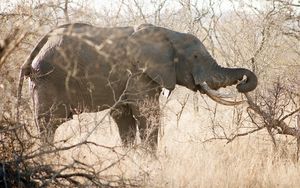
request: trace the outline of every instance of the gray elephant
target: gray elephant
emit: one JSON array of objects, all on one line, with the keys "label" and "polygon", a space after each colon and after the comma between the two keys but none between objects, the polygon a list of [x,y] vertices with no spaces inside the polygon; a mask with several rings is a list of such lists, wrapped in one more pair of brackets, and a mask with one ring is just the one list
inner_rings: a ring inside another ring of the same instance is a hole
[{"label": "gray elephant", "polygon": [[172,91],[176,84],[184,86],[191,90],[200,92],[223,104],[234,104],[220,98],[214,91],[220,88],[236,84],[239,92],[245,93],[254,90],[257,85],[257,78],[254,73],[246,69],[238,68],[224,68],[218,65],[198,38],[190,34],[178,32],[148,24],[143,24],[136,28],[126,27],[102,28],[80,23],[75,23],[61,26],[53,30],[43,37],[33,50],[21,68],[18,95],[20,99],[23,80],[25,76],[30,78],[31,89],[37,123],[45,141],[52,141],[56,127],[60,122],[72,117],[73,113],[80,113],[84,111],[93,112],[111,108],[111,115],[118,126],[121,139],[125,145],[132,144],[136,138],[137,126],[140,133],[141,141],[149,142],[154,148],[157,142],[159,123],[159,118],[150,118],[151,114],[159,114],[159,95],[163,87]]}]

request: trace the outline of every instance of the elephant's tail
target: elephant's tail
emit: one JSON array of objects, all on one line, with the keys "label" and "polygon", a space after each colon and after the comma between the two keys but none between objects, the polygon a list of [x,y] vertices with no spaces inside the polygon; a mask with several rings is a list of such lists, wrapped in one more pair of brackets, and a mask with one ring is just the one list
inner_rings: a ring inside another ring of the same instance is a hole
[{"label": "elephant's tail", "polygon": [[19,76],[18,86],[17,93],[16,116],[16,121],[19,122],[19,115],[20,115],[19,111],[19,107],[21,102],[22,90],[24,79],[25,76],[30,76],[32,72],[32,70],[31,65],[33,60],[37,55],[48,40],[49,35],[47,34],[41,39],[31,52],[29,56],[28,56],[26,60],[23,64],[20,71]]},{"label": "elephant's tail", "polygon": [[19,117],[20,119],[19,114],[20,116],[19,112],[19,108],[21,100],[21,95],[22,89],[24,78],[24,72],[22,70],[22,68],[19,74],[18,90],[17,91],[17,98],[16,111],[17,109],[16,116],[16,120],[17,124],[19,121]]}]

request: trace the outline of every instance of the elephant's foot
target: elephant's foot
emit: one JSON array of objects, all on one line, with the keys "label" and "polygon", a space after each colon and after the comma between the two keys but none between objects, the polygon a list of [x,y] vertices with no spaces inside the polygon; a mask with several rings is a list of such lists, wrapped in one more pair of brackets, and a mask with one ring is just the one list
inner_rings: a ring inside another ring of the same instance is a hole
[{"label": "elephant's foot", "polygon": [[124,147],[133,147],[135,144],[136,138],[135,140],[136,136],[134,135],[136,135],[135,131],[133,131],[135,132],[132,131],[128,132],[128,134],[121,134],[121,131],[120,134],[121,140]]},{"label": "elephant's foot", "polygon": [[54,142],[54,140],[55,132],[58,127],[61,123],[65,121],[66,120],[58,119],[50,121],[46,121],[42,118],[43,119],[39,119],[38,124],[40,134],[39,139],[40,137],[41,146],[47,148],[53,146]]},{"label": "elephant's foot", "polygon": [[141,128],[140,131],[141,142],[142,142],[145,147],[146,145],[146,149],[150,151],[151,152],[156,152],[157,148],[158,140],[158,127],[150,127],[152,128],[147,128],[145,129]]}]

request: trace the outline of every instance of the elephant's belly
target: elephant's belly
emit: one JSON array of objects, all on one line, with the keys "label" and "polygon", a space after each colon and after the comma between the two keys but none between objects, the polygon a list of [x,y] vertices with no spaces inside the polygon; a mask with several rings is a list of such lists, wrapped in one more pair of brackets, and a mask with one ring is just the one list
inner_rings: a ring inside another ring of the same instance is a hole
[{"label": "elephant's belly", "polygon": [[122,92],[121,89],[121,84],[119,87],[113,86],[110,84],[105,80],[98,79],[97,81],[89,82],[85,83],[83,87],[77,88],[72,92],[70,92],[71,98],[70,96],[71,100],[70,102],[72,107],[73,108],[79,111],[91,112],[100,111],[111,107],[118,101],[120,96]]}]

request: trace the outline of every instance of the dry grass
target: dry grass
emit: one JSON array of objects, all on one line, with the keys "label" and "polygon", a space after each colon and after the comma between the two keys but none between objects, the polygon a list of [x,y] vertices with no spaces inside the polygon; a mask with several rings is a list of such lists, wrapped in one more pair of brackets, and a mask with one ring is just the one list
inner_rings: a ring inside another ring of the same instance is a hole
[{"label": "dry grass", "polygon": [[[108,116],[102,119],[108,111],[91,114],[83,114],[60,126],[56,133],[56,142],[61,139],[66,140],[65,144],[75,144],[86,138],[90,134],[88,140],[100,145],[85,145],[60,153],[55,160],[59,159],[59,163],[66,165],[78,160],[90,165],[107,177],[116,176],[128,179],[137,179],[146,187],[299,187],[298,177],[300,173],[300,169],[294,159],[295,149],[291,138],[278,137],[279,146],[276,152],[266,131],[239,138],[228,144],[223,140],[207,140],[213,137],[211,124],[209,118],[210,113],[204,108],[200,108],[199,112],[194,111],[192,97],[187,98],[182,93],[192,96],[192,93],[183,88],[177,88],[169,99],[161,98],[163,109],[161,137],[158,151],[156,156],[151,155],[141,148],[121,148],[116,125]],[[230,130],[228,126],[232,120],[232,107],[218,106],[219,116],[214,120],[224,122],[224,128]],[[199,103],[205,104],[207,102],[212,108],[215,104],[208,99],[200,99]],[[182,108],[183,101],[187,101],[184,107]],[[180,119],[176,119],[181,112]],[[107,168],[113,163],[117,164]]]}]

